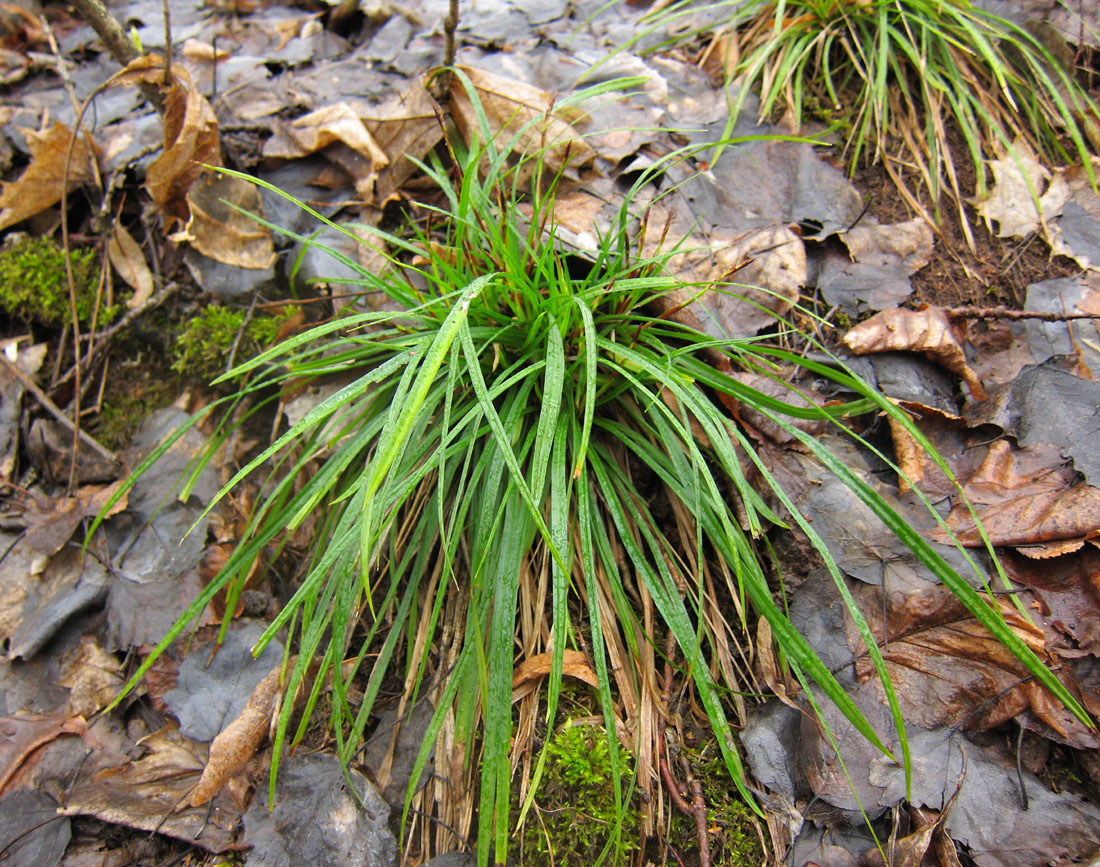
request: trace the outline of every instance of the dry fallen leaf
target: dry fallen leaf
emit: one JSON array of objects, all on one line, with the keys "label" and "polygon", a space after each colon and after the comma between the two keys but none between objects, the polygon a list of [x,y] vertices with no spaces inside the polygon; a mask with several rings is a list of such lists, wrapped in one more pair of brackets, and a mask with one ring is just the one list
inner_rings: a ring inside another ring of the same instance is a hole
[{"label": "dry fallen leaf", "polygon": [[927,357],[960,376],[968,385],[975,400],[983,400],[986,394],[979,380],[967,363],[963,350],[953,333],[946,314],[939,308],[926,306],[919,310],[895,309],[881,311],[848,331],[844,338],[845,344],[857,355],[890,351],[911,351],[924,353]]},{"label": "dry fallen leaf", "polygon": [[7,785],[25,760],[39,747],[65,734],[86,735],[88,725],[82,716],[71,717],[65,714],[20,715],[0,717],[0,795],[5,793]]},{"label": "dry fallen leaf", "polygon": [[411,81],[406,89],[394,95],[362,118],[368,132],[386,155],[388,163],[377,177],[375,188],[375,202],[381,204],[400,188],[409,177],[418,170],[412,159],[423,159],[442,138],[443,130],[437,105],[424,85],[421,77]]},{"label": "dry fallen leaf", "polygon": [[37,132],[29,129],[20,129],[25,136],[30,153],[30,163],[20,178],[13,182],[5,183],[0,198],[0,231],[59,203],[61,198],[63,179],[67,177],[69,191],[94,177],[93,160],[95,153],[82,135],[77,137],[66,175],[66,165],[71,135],[71,130],[62,123],[55,123],[51,129]]},{"label": "dry fallen leaf", "polygon": [[125,282],[135,290],[133,296],[126,302],[129,309],[135,309],[143,305],[153,293],[153,275],[137,242],[125,227],[116,222],[107,243],[107,252],[112,265]]},{"label": "dry fallen leaf", "polygon": [[268,734],[280,690],[281,664],[262,679],[253,690],[245,709],[216,736],[210,746],[209,757],[199,782],[191,796],[191,805],[197,807],[207,803],[219,792],[228,780],[243,769]]},{"label": "dry fallen leaf", "polygon": [[566,164],[575,169],[591,163],[596,154],[567,119],[567,112],[555,108],[555,99],[551,94],[531,85],[481,69],[460,66],[451,83],[451,106],[453,116],[463,138],[469,142],[472,136],[481,135],[478,117],[462,78],[467,78],[477,93],[497,149],[508,147],[515,153],[529,157],[541,155],[544,167],[551,174],[559,173]]},{"label": "dry fallen leaf", "polygon": [[974,202],[979,216],[986,220],[998,222],[997,236],[1023,238],[1045,225],[1045,221],[1059,214],[1069,197],[1069,191],[1061,170],[1052,173],[1043,167],[1029,147],[1023,142],[1017,141],[1009,154],[1002,158],[988,161],[994,177],[994,183],[983,200]]},{"label": "dry fallen leaf", "polygon": [[[538,679],[549,676],[553,659],[553,653],[541,653],[527,658],[515,668],[513,679],[513,702],[530,693]],[[584,653],[565,649],[563,656],[563,675],[573,677],[582,681],[593,687],[598,687],[598,679],[595,672],[588,664]]]},{"label": "dry fallen leaf", "polygon": [[343,144],[361,160],[341,159],[339,165],[352,176],[358,195],[368,201],[374,198],[374,182],[379,171],[389,163],[389,158],[374,139],[361,119],[349,103],[340,102],[322,108],[277,127],[274,135],[264,144],[263,156],[291,159],[306,156],[333,145]]},{"label": "dry fallen leaf", "polygon": [[232,204],[248,213],[263,217],[262,200],[254,184],[239,178],[223,175],[201,177],[188,189],[186,197],[191,216],[187,231],[192,247],[207,257],[226,264],[242,268],[262,270],[272,267],[277,257],[269,229],[232,207]]}]

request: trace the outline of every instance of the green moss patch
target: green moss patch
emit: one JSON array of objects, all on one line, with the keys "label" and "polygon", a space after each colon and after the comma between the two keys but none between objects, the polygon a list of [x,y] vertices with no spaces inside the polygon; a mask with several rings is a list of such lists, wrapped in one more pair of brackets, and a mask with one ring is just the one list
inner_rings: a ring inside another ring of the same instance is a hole
[{"label": "green moss patch", "polygon": [[[63,248],[48,237],[22,240],[0,251],[0,309],[12,316],[47,327],[61,327],[71,320],[71,308]],[[95,309],[100,266],[95,251],[88,248],[72,248],[71,258],[79,321],[83,329],[91,326]],[[118,305],[109,307],[101,301],[96,325],[106,325],[118,315]]]}]

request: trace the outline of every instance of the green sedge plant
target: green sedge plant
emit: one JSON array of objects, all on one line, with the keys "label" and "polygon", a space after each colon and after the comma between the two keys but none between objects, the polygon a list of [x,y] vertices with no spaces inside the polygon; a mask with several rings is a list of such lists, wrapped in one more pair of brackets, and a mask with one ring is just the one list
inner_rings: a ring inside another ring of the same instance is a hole
[{"label": "green sedge plant", "polygon": [[[1049,161],[1082,162],[1093,179],[1089,145],[1100,149],[1100,108],[1076,78],[1073,52],[1041,36],[1042,31],[1021,26],[962,0],[730,0],[705,4],[684,0],[659,12],[646,32],[669,27],[679,42],[702,33],[718,33],[711,45],[728,78],[740,86],[732,100],[727,138],[751,93],[759,92],[762,119],[785,113],[800,130],[807,111],[836,127],[852,169],[863,157],[882,161],[912,205],[920,206],[900,180],[915,169],[937,211],[945,192],[961,210],[964,197],[955,160],[964,156],[973,164],[976,196],[985,196],[987,180],[985,159],[1019,151],[1019,143]],[[700,29],[689,23],[705,9],[708,24]],[[960,144],[952,144],[952,128],[958,131]]]},{"label": "green sedge plant", "polygon": [[[888,412],[930,449],[904,413],[851,374],[756,340],[717,340],[657,312],[659,299],[682,286],[664,267],[674,250],[642,258],[628,195],[616,223],[582,265],[554,240],[553,199],[563,176],[543,173],[542,152],[514,154],[527,129],[501,142],[460,69],[455,71],[477,110],[477,130],[420,166],[443,196],[408,238],[378,232],[392,267],[375,273],[330,250],[335,259],[358,271],[364,292],[385,294],[394,309],[341,316],[270,348],[219,378],[238,387],[191,421],[222,411],[224,422],[184,483],[184,494],[235,427],[291,389],[328,382],[335,390],[240,469],[218,494],[215,503],[254,473],[266,474],[259,503],[238,549],[130,680],[131,688],[220,591],[230,612],[257,558],[306,525],[313,540],[304,577],[255,650],[286,629],[291,638],[273,754],[272,786],[283,751],[302,739],[324,694],[338,755],[350,763],[362,745],[384,684],[403,683],[400,713],[427,699],[435,706],[406,797],[406,818],[434,746],[436,791],[476,791],[477,809],[441,817],[456,830],[476,834],[479,864],[504,863],[515,818],[510,811],[516,754],[532,743],[516,735],[512,680],[519,664],[539,653],[550,659],[542,721],[554,730],[568,653],[582,652],[594,671],[616,807],[602,856],[615,863],[623,858],[622,821],[631,790],[657,778],[637,695],[656,688],[654,669],[667,633],[715,736],[717,752],[746,803],[756,807],[727,717],[731,694],[743,688],[728,657],[754,616],[766,617],[786,663],[884,752],[887,746],[777,603],[759,550],[768,529],[796,524],[816,546],[842,592],[886,687],[901,747],[895,759],[909,765],[904,728],[881,654],[828,549],[771,474],[722,401],[737,401],[770,417],[837,473],[1054,695],[1088,719],[1067,690],[1005,624],[999,613],[864,481],[794,424],[799,419],[824,420],[843,432],[848,415]],[[766,396],[723,369],[749,369],[774,377],[800,365],[852,392],[852,401],[824,408]],[[535,760],[524,813],[547,762],[545,747]],[[187,427],[164,442],[134,473],[145,472]],[[608,83],[559,102],[562,107],[617,85]],[[226,412],[249,398],[249,411]]]}]

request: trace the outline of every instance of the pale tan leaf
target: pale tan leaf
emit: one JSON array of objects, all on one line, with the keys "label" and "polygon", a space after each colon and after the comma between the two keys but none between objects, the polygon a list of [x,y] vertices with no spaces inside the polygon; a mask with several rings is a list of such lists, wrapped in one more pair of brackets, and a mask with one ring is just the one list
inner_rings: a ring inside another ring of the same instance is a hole
[{"label": "pale tan leaf", "polygon": [[205,176],[192,185],[186,196],[191,215],[188,230],[190,241],[195,250],[214,260],[237,267],[260,270],[271,267],[277,259],[270,230],[234,208],[229,203],[248,213],[263,216],[262,200],[254,184],[244,180],[226,175]]},{"label": "pale tan leaf", "polygon": [[388,164],[379,172],[375,187],[375,201],[380,204],[392,195],[418,169],[412,159],[423,159],[442,138],[443,130],[437,105],[424,85],[422,78],[416,78],[404,89],[364,116],[362,120],[373,139],[387,156]]},{"label": "pale tan leaf", "polygon": [[95,642],[94,638],[85,638],[80,644],[62,658],[59,683],[70,690],[69,708],[70,714],[89,717],[107,705],[117,697],[125,683],[120,662],[113,654],[108,653]]},{"label": "pale tan leaf", "polygon": [[61,198],[63,182],[66,177],[69,191],[94,177],[92,161],[96,151],[91,149],[83,136],[77,136],[67,173],[66,168],[71,132],[64,124],[56,123],[52,128],[39,132],[22,128],[30,153],[30,163],[18,180],[4,184],[0,199],[0,230],[26,219],[58,203]]},{"label": "pale tan leaf", "polygon": [[282,669],[281,665],[274,668],[254,689],[244,710],[215,738],[210,747],[209,758],[199,782],[191,796],[191,804],[195,807],[205,804],[218,794],[229,779],[241,771],[267,736],[281,687],[280,680]]},{"label": "pale tan leaf", "polygon": [[[528,84],[473,67],[459,67],[474,87],[488,121],[497,148],[511,147],[514,152],[528,157],[541,156],[545,170],[557,174],[567,163],[575,169],[594,161],[595,153],[570,122],[565,111],[555,108],[555,100],[551,94]],[[451,84],[451,106],[453,116],[463,138],[469,141],[471,136],[480,135],[479,124],[473,103],[460,77],[455,75]]]},{"label": "pale tan leaf", "polygon": [[[553,653],[540,653],[526,659],[516,667],[513,677],[513,691],[530,682],[549,675],[552,665]],[[585,655],[579,651],[565,650],[563,656],[563,675],[578,679],[594,687],[598,687],[598,678],[593,669],[588,665]]]},{"label": "pale tan leaf", "polygon": [[129,309],[135,309],[143,305],[153,293],[153,275],[137,242],[125,227],[116,222],[107,243],[107,252],[112,265],[125,282],[134,289],[134,295],[126,302]]}]

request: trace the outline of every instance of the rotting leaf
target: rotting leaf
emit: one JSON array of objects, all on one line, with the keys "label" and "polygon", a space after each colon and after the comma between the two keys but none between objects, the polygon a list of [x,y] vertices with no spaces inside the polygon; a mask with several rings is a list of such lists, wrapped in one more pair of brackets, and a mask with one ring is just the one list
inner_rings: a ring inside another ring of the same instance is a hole
[{"label": "rotting leaf", "polygon": [[[1015,450],[1005,439],[991,445],[983,463],[965,485],[964,490],[993,544],[1022,548],[1034,548],[1033,554],[1057,555],[1079,549],[1086,540],[1100,535],[1100,490],[1086,484],[1074,484],[1076,473],[1061,456],[1056,446],[1036,444]],[[963,545],[980,548],[984,542],[966,504],[957,503],[945,523]],[[939,529],[933,537],[946,543],[950,537]]]},{"label": "rotting leaf", "polygon": [[0,195],[0,231],[59,203],[61,198],[63,181],[67,176],[69,191],[94,178],[93,161],[96,151],[83,136],[77,136],[67,174],[66,165],[72,131],[62,123],[55,123],[50,129],[37,132],[29,129],[21,129],[30,152],[30,163],[19,179],[5,184]]},{"label": "rotting leaf", "polygon": [[844,338],[845,344],[858,355],[877,352],[902,350],[920,352],[958,375],[967,383],[975,400],[983,400],[986,394],[979,380],[967,363],[963,350],[953,332],[946,314],[939,308],[926,306],[918,310],[896,309],[881,311],[848,331]]},{"label": "rotting leaf", "polygon": [[106,249],[112,265],[125,282],[134,290],[134,294],[126,303],[131,310],[140,307],[151,297],[154,288],[153,276],[140,247],[128,230],[120,223],[116,222],[108,239]]},{"label": "rotting leaf", "polygon": [[27,758],[39,747],[65,734],[84,736],[87,731],[87,724],[83,717],[64,714],[54,714],[32,715],[18,714],[13,716],[0,717],[0,794],[4,793],[10,780]]},{"label": "rotting leaf", "polygon": [[[28,505],[24,513],[27,529],[26,541],[35,551],[48,556],[54,555],[67,544],[84,519],[97,515],[122,486],[124,481],[120,480],[109,485],[87,485],[79,489],[74,497],[50,498],[37,493],[28,499]],[[124,493],[105,515],[112,516],[124,510],[127,505],[127,494]]]},{"label": "rotting leaf", "polygon": [[173,724],[138,741],[148,750],[141,758],[95,774],[91,779],[78,781],[60,813],[67,816],[90,815],[108,823],[171,836],[215,853],[223,852],[234,847],[236,826],[239,820],[239,814],[228,797],[218,797],[212,807],[194,808],[185,805],[205,763],[206,750],[203,745],[182,735]]},{"label": "rotting leaf", "polygon": [[[590,164],[597,155],[567,119],[565,111],[555,111],[555,99],[551,94],[531,85],[478,68],[459,66],[459,70],[467,77],[477,93],[498,149],[509,145],[515,153],[528,156],[540,154],[545,170],[552,174],[560,172],[567,163],[574,169]],[[464,140],[470,141],[472,137],[481,135],[474,106],[460,76],[455,75],[451,83],[451,105],[453,116]]]},{"label": "rotting leaf", "polygon": [[226,175],[199,178],[186,193],[191,216],[187,229],[192,247],[200,253],[219,262],[246,269],[261,270],[270,268],[277,258],[269,229],[252,219],[247,214],[263,215],[263,202],[255,185],[242,179]]},{"label": "rotting leaf", "polygon": [[[1095,731],[1086,727],[1034,680],[1017,658],[988,632],[947,588],[922,581],[887,583],[885,604],[880,590],[862,584],[852,590],[873,631],[906,720],[927,729],[944,726],[984,732],[1028,711],[1042,724],[1043,733],[1077,748],[1090,749],[1100,746]],[[1048,651],[1044,631],[1022,617],[1008,600],[1000,597],[996,603],[1009,628],[1041,658]],[[879,677],[865,651],[856,658],[856,677],[881,692]],[[1070,673],[1063,667],[1058,673],[1074,694],[1081,695]],[[857,647],[859,639],[850,625],[849,645]]]},{"label": "rotting leaf", "polygon": [[197,807],[207,803],[218,793],[229,779],[244,769],[250,759],[268,734],[280,691],[282,666],[278,665],[254,687],[245,707],[238,716],[216,736],[210,747],[209,758],[199,782],[191,796],[191,805]]}]

